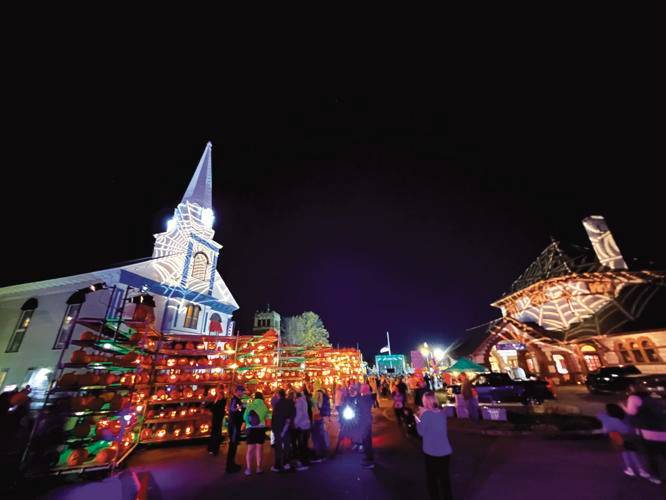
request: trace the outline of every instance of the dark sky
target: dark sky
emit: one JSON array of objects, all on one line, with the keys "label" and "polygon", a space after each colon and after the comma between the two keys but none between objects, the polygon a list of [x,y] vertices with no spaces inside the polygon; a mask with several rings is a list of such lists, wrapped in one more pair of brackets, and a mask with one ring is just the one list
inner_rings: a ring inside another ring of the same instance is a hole
[{"label": "dark sky", "polygon": [[4,102],[3,192],[5,239],[1,285],[84,272],[151,255],[153,233],[161,231],[185,189],[207,140],[213,141],[216,240],[223,244],[219,269],[242,309],[235,315],[246,332],[253,312],[268,303],[285,316],[311,310],[320,314],[335,344],[361,345],[367,356],[376,353],[390,330],[394,350],[407,352],[422,341],[445,345],[469,328],[499,316],[489,303],[500,296],[549,242],[550,236],[578,244],[588,243],[580,219],[589,214],[605,215],[625,256],[664,261],[663,143],[663,113],[657,67],[634,55],[610,52],[568,61],[553,56],[485,65],[470,57],[462,68],[448,66],[443,79],[395,67],[394,77],[362,84],[355,82],[356,70],[335,70],[344,83],[325,78],[315,80],[287,69],[241,73],[211,59],[202,74],[147,57],[143,62],[101,58],[98,64],[57,58],[45,48],[37,61],[16,60]]}]

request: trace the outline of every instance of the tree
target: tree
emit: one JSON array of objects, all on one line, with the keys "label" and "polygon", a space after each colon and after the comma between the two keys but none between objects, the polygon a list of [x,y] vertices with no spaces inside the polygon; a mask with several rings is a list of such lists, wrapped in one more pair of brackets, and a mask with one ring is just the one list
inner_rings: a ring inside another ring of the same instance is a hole
[{"label": "tree", "polygon": [[285,318],[282,325],[282,333],[284,342],[288,344],[303,345],[310,347],[316,345],[330,345],[328,332],[324,326],[320,317],[314,312],[309,311],[297,316]]}]

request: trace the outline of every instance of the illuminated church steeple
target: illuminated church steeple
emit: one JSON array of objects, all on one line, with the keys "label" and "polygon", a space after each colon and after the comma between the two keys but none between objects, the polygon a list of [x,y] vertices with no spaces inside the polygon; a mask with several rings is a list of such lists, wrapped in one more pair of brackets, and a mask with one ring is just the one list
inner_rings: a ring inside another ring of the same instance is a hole
[{"label": "illuminated church steeple", "polygon": [[181,201],[174,212],[174,216],[168,221],[166,231],[155,235],[153,258],[168,257],[161,266],[166,283],[203,293],[211,294],[215,284],[217,263],[220,250],[222,246],[213,240],[214,234],[213,228],[214,214],[212,208],[212,144],[208,142],[192,178]]}]

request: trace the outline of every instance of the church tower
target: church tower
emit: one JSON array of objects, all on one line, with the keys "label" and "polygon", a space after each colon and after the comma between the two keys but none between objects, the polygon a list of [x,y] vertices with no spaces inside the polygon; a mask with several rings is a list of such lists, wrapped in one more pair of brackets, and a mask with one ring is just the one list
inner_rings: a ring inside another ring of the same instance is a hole
[{"label": "church tower", "polygon": [[168,260],[172,265],[164,269],[165,277],[170,284],[200,293],[211,295],[214,289],[219,252],[222,246],[213,240],[214,234],[213,226],[214,216],[212,205],[212,144],[208,142],[194,174],[181,201],[174,212],[174,216],[168,221],[166,231],[155,235],[153,258],[168,257],[181,257]]}]

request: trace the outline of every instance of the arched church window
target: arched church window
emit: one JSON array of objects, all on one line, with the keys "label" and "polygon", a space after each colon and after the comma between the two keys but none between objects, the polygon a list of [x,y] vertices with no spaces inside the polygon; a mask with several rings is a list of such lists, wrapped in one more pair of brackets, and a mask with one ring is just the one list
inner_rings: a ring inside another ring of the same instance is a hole
[{"label": "arched church window", "polygon": [[207,280],[209,262],[207,257],[204,252],[199,252],[194,255],[191,273],[192,277],[203,281]]},{"label": "arched church window", "polygon": [[21,312],[17,324],[6,349],[6,353],[11,353],[18,352],[31,321],[32,316],[38,305],[37,299],[31,298],[25,302],[21,308]]},{"label": "arched church window", "polygon": [[199,316],[201,310],[200,306],[193,304],[189,304],[186,309],[186,313],[183,325],[186,328],[197,329]]},{"label": "arched church window", "polygon": [[69,297],[65,313],[53,347],[53,349],[61,349],[65,347],[73,329],[75,322],[83,303],[85,302],[85,295],[79,291]]},{"label": "arched church window", "polygon": [[640,363],[645,361],[645,359],[638,343],[634,341],[631,341],[630,344],[631,351],[635,360]]},{"label": "arched church window", "polygon": [[661,362],[660,357],[657,352],[656,347],[650,339],[645,338],[643,339],[639,339],[642,350],[645,355],[645,357],[649,362],[653,362],[657,363]]},{"label": "arched church window", "polygon": [[625,344],[621,342],[617,343],[617,351],[619,352],[622,362],[627,363],[633,363],[634,361],[630,351],[627,349]]}]

